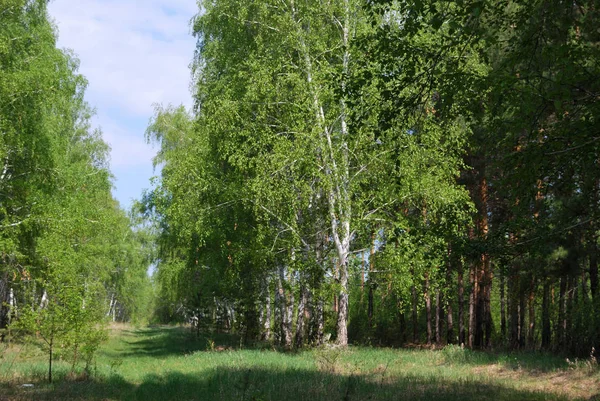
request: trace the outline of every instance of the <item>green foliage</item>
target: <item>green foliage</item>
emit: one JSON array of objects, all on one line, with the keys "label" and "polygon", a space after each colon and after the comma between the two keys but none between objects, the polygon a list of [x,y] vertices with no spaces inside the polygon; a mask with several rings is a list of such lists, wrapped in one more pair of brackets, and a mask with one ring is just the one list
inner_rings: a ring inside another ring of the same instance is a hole
[{"label": "green foliage", "polygon": [[112,179],[108,166],[109,147],[102,139],[101,131],[92,129],[90,122],[92,111],[84,100],[85,78],[77,73],[78,61],[71,53],[56,48],[56,30],[49,20],[45,0],[6,0],[0,7],[0,331],[3,340],[7,333],[27,333],[40,338],[49,354],[50,366],[58,351],[71,360],[73,368],[81,361],[88,368],[99,345],[105,337],[103,326],[106,317],[119,308],[121,319],[143,319],[148,310],[150,281],[145,274],[150,260],[141,229],[136,229],[111,195]]}]

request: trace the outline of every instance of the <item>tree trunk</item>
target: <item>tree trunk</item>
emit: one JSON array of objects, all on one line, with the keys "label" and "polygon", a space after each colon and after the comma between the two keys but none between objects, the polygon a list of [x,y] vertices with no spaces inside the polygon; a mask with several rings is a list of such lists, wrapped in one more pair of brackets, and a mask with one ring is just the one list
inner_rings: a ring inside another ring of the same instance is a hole
[{"label": "tree trunk", "polygon": [[521,348],[525,346],[526,342],[525,343],[526,338],[525,323],[525,317],[526,313],[525,308],[526,303],[525,298],[525,292],[521,291],[519,295],[519,323],[518,327],[519,333],[519,347]]},{"label": "tree trunk", "polygon": [[53,336],[50,340],[49,344],[48,342],[49,348],[49,357],[48,376],[48,382],[51,383],[52,383],[53,380],[52,375],[53,352]]},{"label": "tree trunk", "polygon": [[501,329],[501,333],[502,339],[506,339],[506,306],[505,283],[505,275],[500,273],[500,311]]},{"label": "tree trunk", "polygon": [[591,292],[593,299],[597,299],[598,295],[598,285],[599,281],[598,268],[598,250],[595,241],[597,241],[596,236],[593,236],[590,246],[589,265],[590,287]]},{"label": "tree trunk", "polygon": [[10,313],[9,300],[10,285],[8,280],[9,276],[8,272],[4,272],[0,277],[0,340],[4,342],[5,336],[5,331],[8,327],[10,316],[9,318]]},{"label": "tree trunk", "polygon": [[401,345],[404,345],[406,342],[406,320],[404,311],[400,311],[398,316],[399,320],[399,324],[400,330],[399,336]]},{"label": "tree trunk", "polygon": [[[348,142],[349,130],[347,123],[346,99],[343,94],[339,99],[340,114],[336,118],[340,128],[339,132],[334,132],[326,118],[325,108],[320,97],[319,85],[313,82],[313,64],[310,51],[304,39],[307,29],[292,0],[290,7],[298,38],[298,50],[304,63],[303,70],[306,75],[306,81],[311,99],[316,122],[322,144],[321,160],[324,172],[330,185],[327,186],[327,205],[331,229],[330,233],[336,248],[339,267],[339,276],[340,292],[338,296],[337,331],[337,345],[346,346],[348,342],[347,331],[348,307],[348,260],[350,245],[353,235],[351,231],[352,205],[349,188],[350,182],[350,171]],[[345,92],[346,79],[349,69],[351,27],[350,22],[351,13],[349,1],[343,0],[344,11],[343,18],[339,25],[341,29],[341,41],[339,48],[343,50],[342,78],[340,84],[341,93]]]},{"label": "tree trunk", "polygon": [[436,290],[435,298],[436,300],[436,304],[435,311],[436,309],[435,318],[435,331],[436,345],[440,345],[442,341],[442,329],[441,325],[442,319],[442,313],[441,298],[440,291]]},{"label": "tree trunk", "polygon": [[363,300],[365,283],[366,271],[366,258],[364,252],[362,254],[361,273],[361,297],[360,302],[361,300],[361,307],[363,304]]},{"label": "tree trunk", "polygon": [[313,340],[316,345],[322,345],[324,341],[324,304],[323,300],[320,296],[316,303],[314,313],[313,311],[314,331],[314,336]]},{"label": "tree trunk", "polygon": [[305,325],[307,314],[308,291],[305,285],[302,285],[300,291],[300,297],[297,310],[296,330],[295,345],[296,348],[300,348],[304,345],[305,337]]},{"label": "tree trunk", "polygon": [[271,308],[271,295],[269,289],[269,281],[267,278],[264,285],[264,305],[261,306],[261,316],[262,330],[261,341],[269,341],[271,338],[271,317],[272,313]]},{"label": "tree trunk", "polygon": [[[489,346],[492,328],[490,298],[491,298],[492,272],[489,254],[484,250],[477,261],[473,262],[470,279],[472,287],[471,291],[469,313],[469,348]],[[488,187],[485,172],[485,164],[482,158],[473,159],[474,175],[470,187],[471,196],[477,209],[476,227],[472,229],[469,236],[472,240],[487,241],[489,229],[488,218]]]},{"label": "tree trunk", "polygon": [[291,317],[288,313],[289,308],[288,305],[289,300],[284,287],[285,279],[285,271],[286,269],[282,264],[279,268],[277,286],[278,293],[277,297],[279,306],[280,326],[280,344],[287,348],[290,348],[292,344],[292,338]]},{"label": "tree trunk", "polygon": [[550,348],[551,340],[550,312],[550,285],[547,279],[544,282],[543,290],[542,311],[542,348],[546,350]]},{"label": "tree trunk", "polygon": [[509,297],[508,301],[509,317],[510,345],[511,349],[518,349],[520,345],[519,304],[519,294],[520,290],[519,273],[519,266],[515,263],[511,268],[511,276],[508,282],[508,291]]},{"label": "tree trunk", "polygon": [[[488,349],[491,345],[492,330],[493,326],[491,308],[491,294],[493,279],[493,272],[491,268],[490,258],[488,254],[483,255],[484,260],[482,261],[484,269],[483,274],[483,303],[482,301],[483,311],[482,315],[483,317],[483,327],[485,335],[482,345]],[[487,231],[487,225],[486,227],[486,233]]]},{"label": "tree trunk", "polygon": [[529,348],[534,349],[535,347],[535,302],[534,304],[535,298],[535,280],[536,279],[532,278],[531,284],[528,301],[529,314],[528,319],[528,333],[527,342]]},{"label": "tree trunk", "polygon": [[474,348],[476,343],[477,319],[476,312],[477,314],[478,296],[479,291],[478,287],[477,272],[476,270],[477,268],[475,263],[470,269],[470,273],[471,291],[469,297],[469,321],[468,344],[468,348]]},{"label": "tree trunk", "polygon": [[348,279],[347,264],[345,260],[343,266],[340,271],[340,282],[341,290],[339,296],[339,306],[337,322],[337,338],[336,343],[341,346],[346,346],[348,343],[348,335],[347,328],[349,299],[348,296]]},{"label": "tree trunk", "polygon": [[369,330],[371,333],[373,326],[374,302],[375,281],[374,280],[374,271],[375,237],[375,231],[371,231],[371,241],[369,262],[369,283],[368,304],[367,308],[368,324]]},{"label": "tree trunk", "polygon": [[557,344],[560,349],[564,348],[565,343],[566,323],[565,310],[566,302],[567,278],[562,276],[560,280],[559,293],[559,304],[557,326],[556,332],[557,334]]},{"label": "tree trunk", "polygon": [[324,307],[323,296],[321,292],[323,278],[323,274],[325,262],[323,256],[323,250],[327,239],[326,235],[318,235],[315,247],[316,262],[319,268],[313,270],[313,274],[311,277],[311,283],[312,287],[311,291],[311,295],[309,299],[310,311],[310,340],[313,344],[320,345],[323,343],[324,329]]},{"label": "tree trunk", "polygon": [[573,351],[571,350],[573,343],[573,322],[574,300],[574,291],[577,287],[577,277],[569,277],[567,284],[567,288],[565,326],[565,350]]},{"label": "tree trunk", "polygon": [[418,343],[418,318],[417,309],[418,301],[417,294],[416,285],[413,284],[412,289],[412,315],[413,337],[413,343]]},{"label": "tree trunk", "polygon": [[[446,341],[448,345],[454,343],[453,332],[453,322],[452,303],[450,298],[447,294],[452,292],[451,288],[444,294],[444,302],[446,305],[447,310],[446,325]],[[452,288],[452,260],[453,256],[450,244],[448,244],[448,260],[446,272],[446,285]]]},{"label": "tree trunk", "polygon": [[463,271],[463,267],[462,260],[459,260],[457,279],[458,283],[458,316],[459,344],[464,345],[466,340],[466,336],[464,322],[464,292]]},{"label": "tree trunk", "polygon": [[371,282],[371,277],[369,280],[368,305],[367,308],[367,313],[369,330],[371,331],[373,327],[373,323],[374,301],[374,286]]},{"label": "tree trunk", "polygon": [[431,304],[431,296],[429,290],[429,276],[427,273],[425,276],[425,280],[424,295],[426,307],[426,316],[427,338],[427,344],[432,344],[432,337]]},{"label": "tree trunk", "polygon": [[289,336],[289,341],[286,337],[286,347],[291,347],[293,340],[293,313],[295,300],[293,288],[293,274],[290,270],[288,273],[288,284],[290,288],[287,292],[286,303],[286,336]]}]

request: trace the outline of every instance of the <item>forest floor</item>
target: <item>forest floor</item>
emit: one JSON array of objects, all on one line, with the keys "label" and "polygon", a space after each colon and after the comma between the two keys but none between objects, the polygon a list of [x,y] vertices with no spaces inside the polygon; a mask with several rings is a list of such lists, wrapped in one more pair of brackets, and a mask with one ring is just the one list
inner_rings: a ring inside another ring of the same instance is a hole
[{"label": "forest floor", "polygon": [[252,401],[283,400],[333,401],[370,400],[600,400],[600,369],[587,361],[574,361],[538,353],[509,354],[474,352],[451,346],[440,350],[418,350],[354,347],[345,350],[326,348],[291,353],[279,352],[268,347],[242,349],[235,337],[220,335],[195,337],[188,329],[176,327],[157,327],[138,329],[128,326],[113,326],[108,342],[102,346],[89,376],[79,367],[73,373],[68,362],[56,362],[54,372],[55,384],[45,384],[47,365],[43,354],[32,345],[0,346],[0,401],[33,400],[229,400]]}]

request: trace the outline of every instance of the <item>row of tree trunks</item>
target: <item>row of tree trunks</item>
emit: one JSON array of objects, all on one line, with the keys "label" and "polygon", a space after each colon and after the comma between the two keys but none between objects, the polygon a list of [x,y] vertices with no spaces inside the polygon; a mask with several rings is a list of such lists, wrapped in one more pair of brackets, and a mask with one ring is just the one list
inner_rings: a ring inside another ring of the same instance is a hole
[{"label": "row of tree trunks", "polygon": [[[319,345],[323,343],[324,335],[324,301],[320,293],[322,278],[320,272],[312,275],[305,272],[293,272],[287,266],[281,265],[277,269],[275,284],[274,310],[270,306],[270,296],[267,284],[265,299],[265,305],[261,305],[260,319],[262,330],[260,340],[267,341],[273,340],[285,348],[299,348],[308,343]],[[294,297],[294,280],[299,283],[299,297]],[[274,334],[271,331],[272,324],[275,329]],[[296,311],[295,324],[294,323],[294,311]],[[316,255],[320,257],[320,251]]]},{"label": "row of tree trunks", "polygon": [[[573,318],[576,308],[587,305],[591,308],[593,299],[590,284],[589,269],[573,268],[573,261],[567,258],[561,262],[563,270],[574,271],[561,277],[540,279],[530,271],[523,271],[520,260],[514,260],[508,269],[498,274],[501,331],[508,335],[506,344],[513,349],[537,349],[574,349],[573,332],[576,328],[577,321]],[[406,309],[397,298],[395,302],[398,308],[397,316],[402,342],[411,336],[406,314],[412,307],[412,341],[416,343],[424,340],[431,344],[447,344],[456,343],[470,345],[463,341],[468,338],[477,347],[486,347],[491,341],[491,318],[485,318],[490,312],[486,298],[491,294],[482,292],[481,287],[490,287],[484,280],[475,280],[476,269],[469,269],[472,285],[469,289],[469,309],[465,310],[464,294],[465,290],[462,258],[450,259],[444,275],[448,284],[455,280],[447,289],[452,296],[447,297],[442,289],[434,287],[431,274],[425,274],[422,288],[413,285],[411,305]],[[299,348],[307,344],[320,344],[323,338],[324,316],[324,303],[319,290],[319,280],[304,273],[293,273],[288,267],[279,267],[275,288],[275,326],[280,334],[276,338],[282,346]],[[264,341],[270,339],[271,315],[273,309],[264,309],[266,316],[261,311],[261,321]],[[372,274],[365,283],[367,289],[374,281]],[[419,337],[419,328],[426,329],[426,336]],[[270,305],[270,296],[263,297],[266,305]],[[479,291],[473,291],[474,285],[479,285]],[[373,306],[368,306],[370,313],[374,313]],[[474,325],[482,315],[484,318]],[[474,297],[479,301],[473,302]]]}]

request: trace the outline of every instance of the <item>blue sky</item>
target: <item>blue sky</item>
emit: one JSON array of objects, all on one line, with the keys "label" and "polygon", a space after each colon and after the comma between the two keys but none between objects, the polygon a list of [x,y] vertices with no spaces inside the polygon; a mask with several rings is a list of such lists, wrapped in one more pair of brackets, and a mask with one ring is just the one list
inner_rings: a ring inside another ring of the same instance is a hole
[{"label": "blue sky", "polygon": [[143,189],[150,187],[150,179],[155,173],[152,166],[152,158],[157,150],[145,143],[144,133],[149,120],[153,114],[153,104],[184,104],[188,109],[191,105],[189,65],[192,59],[196,41],[191,35],[189,20],[197,13],[198,7],[195,0],[54,0],[49,3],[49,12],[59,30],[59,47],[73,50],[80,60],[80,72],[90,81],[85,97],[97,113],[93,123],[102,129],[105,141],[111,146],[111,171],[115,177],[113,194],[123,207],[128,208],[132,199],[139,199]]}]

